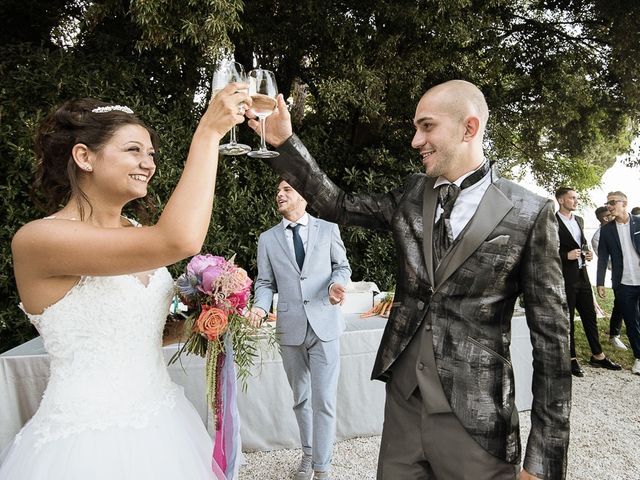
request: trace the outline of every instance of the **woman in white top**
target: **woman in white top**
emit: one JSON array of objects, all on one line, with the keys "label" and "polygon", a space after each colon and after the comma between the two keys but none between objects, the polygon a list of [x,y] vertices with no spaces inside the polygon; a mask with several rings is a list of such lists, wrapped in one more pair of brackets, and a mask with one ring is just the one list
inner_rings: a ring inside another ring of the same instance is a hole
[{"label": "woman in white top", "polygon": [[155,226],[138,226],[121,215],[124,205],[147,195],[147,186],[155,171],[156,135],[129,108],[88,99],[67,102],[45,119],[37,134],[38,182],[53,213],[48,217],[25,224],[15,235],[12,244],[15,275],[23,308],[38,330],[51,359],[51,376],[39,409],[0,456],[0,480],[168,479],[208,479],[225,478],[211,463],[212,442],[194,407],[186,400],[180,388],[170,381],[161,352],[163,326],[172,294],[173,281],[165,267],[200,251],[206,235],[212,212],[220,140],[232,126],[244,120],[244,109],[252,104],[244,84],[231,84],[214,98],[198,124],[180,180]]}]

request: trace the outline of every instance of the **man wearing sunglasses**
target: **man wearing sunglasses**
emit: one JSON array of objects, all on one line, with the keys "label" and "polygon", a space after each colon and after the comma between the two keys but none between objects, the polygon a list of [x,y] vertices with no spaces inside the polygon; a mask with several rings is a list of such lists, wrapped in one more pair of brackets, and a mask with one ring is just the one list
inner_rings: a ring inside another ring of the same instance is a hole
[{"label": "man wearing sunglasses", "polygon": [[600,240],[598,249],[597,288],[599,297],[605,298],[604,280],[608,262],[611,258],[612,280],[613,290],[622,312],[635,361],[631,372],[640,376],[640,216],[629,214],[627,210],[627,197],[622,191],[608,193],[606,205],[614,220],[601,227]]},{"label": "man wearing sunglasses", "polygon": [[[620,339],[620,335],[623,321],[621,312],[617,299],[614,303],[610,318],[610,336],[609,343],[615,348],[621,350],[627,350],[626,346]],[[593,251],[597,253],[598,251],[599,242],[601,227],[612,220],[609,213],[607,206],[600,206],[595,210],[595,214],[600,224],[600,225],[594,234],[591,241]],[[633,209],[631,214],[635,214]],[[610,271],[610,261],[608,268]]]}]

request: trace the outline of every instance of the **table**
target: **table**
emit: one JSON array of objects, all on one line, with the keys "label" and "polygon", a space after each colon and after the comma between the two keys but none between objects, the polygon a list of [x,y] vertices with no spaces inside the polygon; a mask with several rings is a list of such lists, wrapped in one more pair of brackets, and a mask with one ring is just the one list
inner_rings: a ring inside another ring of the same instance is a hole
[{"label": "table", "polygon": [[[341,370],[338,387],[337,424],[337,441],[358,436],[379,435],[382,429],[384,402],[384,383],[369,379],[386,319],[378,317],[362,319],[356,314],[346,314],[347,329],[341,338]],[[299,434],[292,409],[293,401],[279,353],[263,349],[261,360],[253,367],[254,375],[249,378],[246,391],[238,393],[238,406],[242,423],[241,432],[243,450],[248,451],[299,447]],[[9,443],[15,434],[37,409],[49,375],[49,359],[43,348],[42,340],[38,337],[0,355],[0,451]],[[512,341],[511,352],[516,384],[516,404],[519,410],[528,410],[532,399],[531,388],[532,358],[528,330],[523,316],[516,316],[512,322]],[[186,395],[198,411],[209,431],[213,431],[212,419],[207,406],[204,385],[204,359],[196,356],[188,356],[168,367],[172,380],[183,387]],[[175,344],[163,348],[165,359],[169,359],[178,348]]]}]

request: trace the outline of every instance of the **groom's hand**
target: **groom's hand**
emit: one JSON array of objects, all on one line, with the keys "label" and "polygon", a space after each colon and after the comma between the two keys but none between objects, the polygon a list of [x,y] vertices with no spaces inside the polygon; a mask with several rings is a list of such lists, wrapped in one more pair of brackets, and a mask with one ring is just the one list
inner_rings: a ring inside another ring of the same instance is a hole
[{"label": "groom's hand", "polygon": [[[283,95],[279,94],[277,97],[277,109],[271,115],[266,118],[265,134],[265,138],[268,143],[276,148],[283,144],[292,134],[291,117],[285,101]],[[248,125],[260,135],[260,124],[253,110],[249,109],[245,114],[249,118]]]},{"label": "groom's hand", "polygon": [[329,290],[329,300],[332,305],[342,304],[345,298],[346,291],[344,287],[337,283],[333,283]]},{"label": "groom's hand", "polygon": [[540,480],[540,478],[533,475],[527,472],[526,470],[522,469],[518,478],[520,480]]},{"label": "groom's hand", "polygon": [[268,314],[262,308],[258,307],[253,307],[243,315],[250,320],[252,326],[258,327],[262,324]]}]

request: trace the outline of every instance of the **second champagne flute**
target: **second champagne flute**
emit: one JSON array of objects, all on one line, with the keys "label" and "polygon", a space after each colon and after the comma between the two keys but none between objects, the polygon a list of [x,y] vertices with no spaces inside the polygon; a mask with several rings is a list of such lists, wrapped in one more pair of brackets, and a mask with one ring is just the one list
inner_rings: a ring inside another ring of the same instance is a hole
[{"label": "second champagne flute", "polygon": [[[246,75],[243,66],[239,63],[228,60],[220,62],[217,66],[212,79],[212,99],[221,90],[226,87],[229,83],[238,82],[246,83]],[[219,146],[219,152],[224,155],[233,155],[231,156],[243,155],[251,151],[251,146],[236,142],[236,125],[230,131],[230,142]]]},{"label": "second champagne flute", "polygon": [[252,98],[252,108],[259,120],[260,124],[260,132],[261,144],[259,149],[249,152],[248,155],[255,158],[272,158],[280,155],[277,151],[267,150],[265,138],[265,119],[274,112],[277,103],[276,99],[278,92],[274,73],[270,71],[258,68],[250,71],[248,75],[249,90],[249,94]]}]

